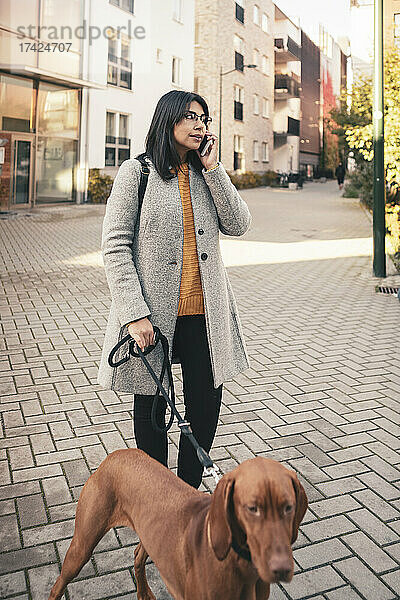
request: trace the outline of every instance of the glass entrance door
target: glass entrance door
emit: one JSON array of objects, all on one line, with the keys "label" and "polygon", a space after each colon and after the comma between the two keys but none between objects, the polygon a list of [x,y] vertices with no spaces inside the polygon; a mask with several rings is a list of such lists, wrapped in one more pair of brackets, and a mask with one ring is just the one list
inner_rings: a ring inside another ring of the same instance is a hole
[{"label": "glass entrance door", "polygon": [[14,158],[13,162],[12,181],[12,204],[17,205],[29,204],[31,200],[32,147],[32,141],[27,139],[14,138],[13,143],[13,154]]}]

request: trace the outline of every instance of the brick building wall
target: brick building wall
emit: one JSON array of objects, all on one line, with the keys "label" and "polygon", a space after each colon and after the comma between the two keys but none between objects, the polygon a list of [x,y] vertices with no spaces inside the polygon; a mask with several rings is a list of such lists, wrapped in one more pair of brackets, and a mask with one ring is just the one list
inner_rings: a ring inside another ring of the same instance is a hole
[{"label": "brick building wall", "polygon": [[[262,172],[271,168],[273,144],[272,121],[274,82],[274,55],[272,30],[274,11],[273,3],[269,0],[257,0],[260,16],[260,25],[256,25],[253,21],[254,2],[245,0],[238,3],[244,10],[244,24],[236,19],[236,3],[223,0],[196,0],[195,73],[195,90],[207,100],[213,120],[212,129],[218,136],[219,128],[219,82],[220,66],[224,72],[235,68],[235,52],[234,35],[239,36],[243,41],[243,64],[251,64],[254,60],[254,49],[259,50],[260,62],[257,69],[244,68],[243,72],[236,70],[222,77],[222,116],[221,159],[228,172],[234,170],[234,136],[241,136],[243,143],[243,169]],[[234,118],[235,85],[242,87],[243,122]],[[262,142],[268,142],[270,162],[262,162]],[[269,75],[262,73],[261,58],[264,54],[268,59]],[[262,97],[267,98],[269,105],[269,117],[263,117]],[[262,13],[268,16],[269,32],[264,32],[261,26]],[[253,141],[258,141],[259,151],[258,161],[253,161]],[[259,96],[259,115],[254,114],[254,93]]]}]

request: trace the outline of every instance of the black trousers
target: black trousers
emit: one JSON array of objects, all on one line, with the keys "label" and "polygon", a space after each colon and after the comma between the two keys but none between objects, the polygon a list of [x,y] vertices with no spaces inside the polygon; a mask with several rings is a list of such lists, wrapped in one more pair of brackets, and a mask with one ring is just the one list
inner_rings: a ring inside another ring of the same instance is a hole
[{"label": "black trousers", "polygon": [[[214,388],[209,350],[206,331],[205,315],[181,315],[177,319],[172,348],[173,356],[179,356],[182,370],[185,411],[184,419],[190,422],[193,433],[200,445],[208,452],[211,447],[215,434],[220,410],[222,395],[222,383],[218,388]],[[166,466],[168,457],[168,444],[166,432],[161,433],[154,430],[151,424],[151,409],[154,396],[148,395],[134,394],[134,430],[137,447],[141,449]],[[201,482],[203,468],[191,443],[185,435],[181,434],[179,446],[178,461],[178,476],[197,489]],[[164,424],[166,409],[166,401],[161,397],[158,403],[157,421],[160,425]]]}]

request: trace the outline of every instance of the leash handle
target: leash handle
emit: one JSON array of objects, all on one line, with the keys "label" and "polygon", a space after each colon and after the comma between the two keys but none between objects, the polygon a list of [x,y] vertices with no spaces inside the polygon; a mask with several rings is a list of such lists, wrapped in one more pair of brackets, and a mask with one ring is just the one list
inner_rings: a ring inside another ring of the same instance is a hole
[{"label": "leash handle", "polygon": [[128,335],[121,339],[111,351],[108,357],[108,364],[112,367],[117,367],[126,362],[130,359],[130,357],[129,353],[123,357],[123,358],[118,361],[114,362],[113,360],[114,356],[118,351],[120,347],[124,345],[128,340],[132,339],[130,335],[128,333]]},{"label": "leash handle", "polygon": [[[142,355],[146,355],[150,353],[156,346],[160,339],[161,333],[158,327],[154,326],[153,328],[154,334],[154,343],[143,350],[144,351],[140,350],[141,354],[138,353],[139,348],[135,340],[131,337],[129,333],[116,344],[111,351],[108,358],[108,362],[111,367],[117,367],[129,360],[131,355],[138,357]],[[123,358],[118,361],[114,362],[114,357],[118,350],[127,342],[129,342],[128,347],[128,352]]]},{"label": "leash handle", "polygon": [[148,346],[143,350],[140,349],[141,354],[138,353],[139,347],[135,340],[131,341],[129,347],[129,352],[132,356],[139,357],[142,355],[146,355],[150,353],[156,346],[160,340],[161,336],[161,333],[158,327],[153,326],[154,336],[154,343]]}]

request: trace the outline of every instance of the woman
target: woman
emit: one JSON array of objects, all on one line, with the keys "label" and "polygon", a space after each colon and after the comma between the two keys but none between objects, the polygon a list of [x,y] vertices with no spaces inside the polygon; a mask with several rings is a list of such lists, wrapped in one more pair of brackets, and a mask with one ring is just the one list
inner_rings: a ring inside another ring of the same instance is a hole
[{"label": "woman", "polygon": [[[209,451],[215,434],[220,409],[223,383],[248,367],[248,359],[233,293],[221,256],[219,245],[219,231],[227,235],[240,236],[248,230],[251,220],[249,209],[231,182],[222,164],[217,161],[217,135],[207,132],[214,144],[205,155],[201,156],[198,149],[211,121],[207,104],[198,94],[174,90],[163,95],[157,104],[146,140],[146,155],[150,173],[141,211],[138,216],[138,188],[140,177],[140,162],[134,159],[124,160],[119,169],[107,203],[103,226],[102,251],[106,275],[112,298],[97,381],[105,388],[134,394],[134,429],[137,446],[167,466],[167,434],[154,431],[151,424],[151,409],[156,386],[140,358],[132,358],[117,368],[110,367],[107,361],[110,351],[128,331],[141,349],[152,344],[154,324],[169,340],[170,360],[181,363],[184,390],[185,414],[200,445]],[[178,476],[196,488],[201,484],[202,467],[190,442],[181,434],[178,458]],[[156,373],[161,373],[162,351],[159,343],[147,357]],[[157,422],[162,425],[167,404],[162,398],[158,404]],[[113,358],[117,361],[126,351]],[[162,383],[167,386],[166,376]]]}]

